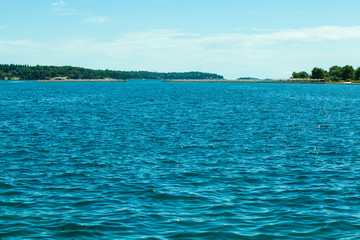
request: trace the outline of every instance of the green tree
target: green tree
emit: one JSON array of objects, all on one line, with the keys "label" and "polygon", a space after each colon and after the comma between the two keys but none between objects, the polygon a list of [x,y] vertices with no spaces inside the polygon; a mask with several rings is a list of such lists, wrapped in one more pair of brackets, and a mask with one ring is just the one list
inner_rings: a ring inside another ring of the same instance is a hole
[{"label": "green tree", "polygon": [[360,67],[356,69],[353,74],[353,79],[356,80],[360,80]]},{"label": "green tree", "polygon": [[342,66],[341,72],[341,76],[342,80],[351,80],[351,79],[353,76],[354,72],[354,68],[351,66],[347,65],[343,67]]},{"label": "green tree", "polygon": [[321,68],[314,67],[311,74],[311,78],[314,79],[324,79],[325,74],[325,70]]},{"label": "green tree", "polygon": [[4,72],[0,70],[0,80],[4,80],[6,77],[5,73]]},{"label": "green tree", "polygon": [[5,77],[12,78],[18,78],[24,80],[29,80],[50,79],[56,77],[66,77],[76,79],[101,79],[105,78],[124,79],[223,79],[223,76],[215,74],[199,72],[187,72],[179,73],[175,72],[169,73],[163,73],[143,71],[125,71],[103,70],[96,70],[67,66],[60,67],[54,66],[40,66],[38,65],[33,67],[28,65],[0,64],[0,79]]},{"label": "green tree", "polygon": [[324,71],[324,79],[329,80],[329,72],[328,71]]},{"label": "green tree", "polygon": [[340,81],[341,79],[341,77],[342,67],[338,66],[334,66],[329,69],[329,79],[333,81]]},{"label": "green tree", "polygon": [[309,74],[307,72],[303,71],[299,72],[293,72],[292,77],[293,78],[299,78],[304,79],[309,78]]}]

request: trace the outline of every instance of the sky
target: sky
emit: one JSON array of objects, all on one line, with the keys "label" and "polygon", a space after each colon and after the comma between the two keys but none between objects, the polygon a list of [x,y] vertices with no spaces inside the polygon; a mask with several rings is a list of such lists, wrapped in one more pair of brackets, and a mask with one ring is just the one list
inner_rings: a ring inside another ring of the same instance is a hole
[{"label": "sky", "polygon": [[206,0],[10,0],[0,0],[0,64],[52,65],[61,66],[67,65],[98,69],[133,71],[181,72],[198,71],[221,74],[228,79],[242,77],[277,78],[289,78],[293,71],[310,71],[315,66],[327,69],[335,65],[360,67],[360,18],[358,14],[360,7],[360,0]]}]

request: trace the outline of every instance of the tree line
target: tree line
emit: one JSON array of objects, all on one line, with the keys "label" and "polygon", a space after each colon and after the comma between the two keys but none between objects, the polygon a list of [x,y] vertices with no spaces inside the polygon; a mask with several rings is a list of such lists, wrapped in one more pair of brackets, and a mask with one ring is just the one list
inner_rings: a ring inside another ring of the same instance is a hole
[{"label": "tree line", "polygon": [[223,79],[223,76],[217,74],[198,72],[176,72],[164,73],[144,71],[130,71],[100,70],[96,70],[78,67],[66,66],[32,66],[26,65],[4,64],[0,64],[0,79],[36,80],[48,80],[56,78],[81,79],[104,79],[108,78],[115,79],[124,79],[122,80],[131,79]]},{"label": "tree line", "polygon": [[312,69],[311,74],[308,73],[304,71],[298,72],[293,72],[292,77],[292,78],[299,79],[323,79],[329,81],[352,81],[350,80],[359,81],[360,79],[360,67],[356,69],[353,68],[353,66],[347,65],[342,67],[340,66],[334,66],[330,67],[328,71],[325,70],[321,68],[315,67]]}]

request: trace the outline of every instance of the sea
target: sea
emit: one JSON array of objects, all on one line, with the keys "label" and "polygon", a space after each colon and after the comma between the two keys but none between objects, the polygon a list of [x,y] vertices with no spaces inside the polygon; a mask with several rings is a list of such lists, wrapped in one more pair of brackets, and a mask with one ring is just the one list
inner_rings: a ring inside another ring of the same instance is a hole
[{"label": "sea", "polygon": [[155,80],[141,80],[124,82],[94,82],[58,83],[0,81],[0,239],[220,239],[334,239],[351,240],[360,239],[360,85],[261,83],[167,83]]}]

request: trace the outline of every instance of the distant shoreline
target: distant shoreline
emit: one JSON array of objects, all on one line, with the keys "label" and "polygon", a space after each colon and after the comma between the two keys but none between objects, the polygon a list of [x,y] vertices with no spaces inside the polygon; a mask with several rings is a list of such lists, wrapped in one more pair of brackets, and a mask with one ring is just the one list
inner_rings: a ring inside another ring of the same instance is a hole
[{"label": "distant shoreline", "polygon": [[281,80],[268,80],[270,81],[262,80],[228,80],[216,79],[212,80],[208,79],[177,79],[173,80],[163,80],[163,82],[205,82],[210,83],[212,82],[217,83],[215,82],[224,83],[294,83],[292,82]]},{"label": "distant shoreline", "polygon": [[[172,80],[166,79],[161,82],[176,83],[232,83],[273,83],[296,84],[324,84],[347,85],[360,85],[360,82],[334,82],[314,81],[310,81],[288,80],[234,80],[212,79],[176,79]],[[61,79],[39,80],[2,80],[0,81],[19,82],[49,82],[47,83],[54,82],[128,82],[128,80],[118,79],[111,79],[107,78],[107,79]],[[147,81],[144,78],[143,81]]]},{"label": "distant shoreline", "polygon": [[246,81],[232,80],[215,79],[211,80],[213,79],[175,79],[173,80],[163,80],[163,82],[244,82]]},{"label": "distant shoreline", "polygon": [[53,79],[49,80],[35,80],[38,82],[127,82],[127,80],[115,79],[68,79],[58,80]]},{"label": "distant shoreline", "polygon": [[167,79],[224,79],[222,75],[194,71],[190,72],[163,72],[135,71],[105,70],[97,70],[79,67],[65,66],[44,66],[38,65],[34,66],[11,64],[0,64],[0,79],[21,80],[47,80],[45,79],[54,80],[79,79],[117,79],[121,80],[126,79]]},{"label": "distant shoreline", "polygon": [[348,82],[333,82],[313,81],[308,81],[288,80],[220,80],[222,79],[214,80],[206,80],[208,79],[202,80],[196,79],[192,80],[183,79],[179,80],[163,80],[163,82],[186,82],[191,83],[191,82],[195,83],[199,82],[208,83],[214,82],[212,83],[275,83],[296,84],[330,84],[349,85],[359,85],[360,83]]}]

